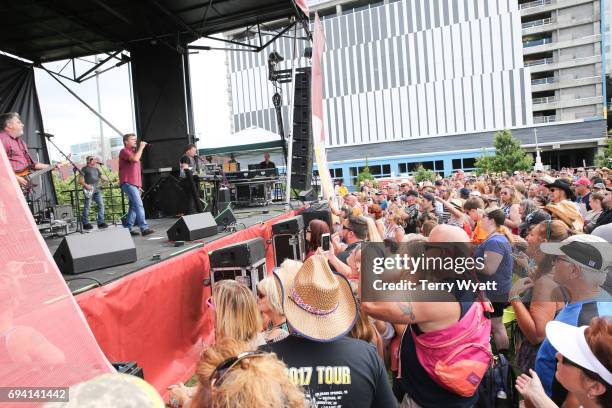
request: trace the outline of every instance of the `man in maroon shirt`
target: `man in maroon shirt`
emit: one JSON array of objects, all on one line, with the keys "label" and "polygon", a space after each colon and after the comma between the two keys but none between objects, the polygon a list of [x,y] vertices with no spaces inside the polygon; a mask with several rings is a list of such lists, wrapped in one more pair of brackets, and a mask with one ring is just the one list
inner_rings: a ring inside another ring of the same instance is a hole
[{"label": "man in maroon shirt", "polygon": [[123,223],[124,226],[129,229],[132,235],[139,235],[136,231],[131,230],[135,223],[139,226],[142,236],[146,236],[155,232],[146,224],[144,207],[140,195],[142,185],[140,160],[144,149],[147,144],[144,140],[137,147],[137,137],[133,134],[127,134],[123,136],[124,148],[120,151],[119,158],[119,179],[122,191],[128,196],[129,205],[129,209]]},{"label": "man in maroon shirt", "polygon": [[[5,150],[10,163],[15,173],[29,169],[33,171],[48,168],[48,164],[39,163],[34,161],[30,155],[26,144],[22,138],[24,126],[20,119],[20,115],[16,112],[0,113],[0,140]],[[24,177],[16,176],[18,182],[22,187],[26,187],[28,182]]]}]

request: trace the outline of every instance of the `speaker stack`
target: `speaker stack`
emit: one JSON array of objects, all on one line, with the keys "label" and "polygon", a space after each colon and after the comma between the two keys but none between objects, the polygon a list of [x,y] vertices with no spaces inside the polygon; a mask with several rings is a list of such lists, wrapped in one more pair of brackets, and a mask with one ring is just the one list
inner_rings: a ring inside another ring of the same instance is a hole
[{"label": "speaker stack", "polygon": [[317,203],[313,203],[307,208],[301,212],[301,214],[304,220],[304,225],[307,227],[312,219],[317,219],[321,220],[327,223],[331,231],[333,231],[332,219],[330,210],[327,202],[319,202]]},{"label": "speaker stack", "polygon": [[124,228],[116,228],[83,235],[72,235],[64,237],[54,254],[54,259],[58,267],[63,274],[78,274],[86,272],[134,262],[136,262],[137,258],[136,248],[132,238],[128,229]]},{"label": "speaker stack", "polygon": [[212,236],[217,234],[217,224],[211,213],[207,212],[206,213],[202,213],[184,216],[178,219],[171,228],[167,230],[167,236],[169,241],[191,241]]},{"label": "speaker stack", "polygon": [[266,250],[264,238],[258,237],[212,251],[209,254],[211,283],[214,287],[215,282],[227,279],[232,279],[240,282],[251,288],[254,294],[256,294],[256,284],[267,276],[266,257]]},{"label": "speaker stack", "polygon": [[292,187],[301,190],[307,190],[311,188],[312,180],[313,152],[313,144],[311,112],[311,70],[308,66],[307,68],[302,68],[296,73],[295,78],[294,108],[293,119],[293,139],[292,152],[291,181]]},{"label": "speaker stack", "polygon": [[304,220],[301,214],[293,217],[283,220],[277,222],[272,225],[273,242],[273,246],[276,266],[280,266],[285,259],[290,259],[299,261],[303,261],[305,256],[305,247]]}]

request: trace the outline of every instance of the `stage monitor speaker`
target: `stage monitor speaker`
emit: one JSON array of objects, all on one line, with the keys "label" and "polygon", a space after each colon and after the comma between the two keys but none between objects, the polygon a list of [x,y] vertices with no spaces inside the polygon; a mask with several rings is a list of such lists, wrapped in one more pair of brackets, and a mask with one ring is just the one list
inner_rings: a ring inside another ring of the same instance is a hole
[{"label": "stage monitor speaker", "polygon": [[265,241],[261,237],[257,237],[215,250],[209,253],[210,263],[210,268],[231,267],[235,266],[242,267],[249,266],[266,257]]},{"label": "stage monitor speaker", "polygon": [[318,203],[311,203],[310,207],[301,212],[304,219],[304,225],[307,227],[312,219],[317,219],[321,220],[327,223],[330,228],[331,232],[333,229],[331,213],[328,204],[325,202],[320,202]]},{"label": "stage monitor speaker", "polygon": [[236,223],[236,219],[232,211],[231,207],[228,202],[225,208],[226,209],[221,210],[217,216],[216,215],[215,220],[218,226],[228,227],[229,226]]},{"label": "stage monitor speaker", "polygon": [[212,236],[217,234],[217,223],[210,212],[196,214],[183,216],[176,221],[174,225],[167,230],[168,241],[191,241]]},{"label": "stage monitor speaker", "polygon": [[295,215],[297,216],[290,217],[272,224],[272,231],[273,235],[282,234],[289,234],[301,232],[304,228],[304,221],[302,215]]},{"label": "stage monitor speaker", "polygon": [[311,113],[311,94],[310,90],[311,76],[311,71],[309,67],[300,72],[295,75],[295,84],[293,122],[293,139],[292,154],[291,181],[292,187],[301,190],[305,190],[310,187],[312,180],[312,171],[313,143]]},{"label": "stage monitor speaker", "polygon": [[63,274],[78,274],[86,272],[134,262],[137,260],[136,248],[129,230],[125,228],[116,228],[87,234],[81,234],[66,236],[61,242],[54,254],[54,259],[58,267]]},{"label": "stage monitor speaker", "polygon": [[314,201],[316,198],[317,192],[315,188],[311,188],[311,189],[299,192],[298,197],[299,201],[305,202],[306,201]]}]

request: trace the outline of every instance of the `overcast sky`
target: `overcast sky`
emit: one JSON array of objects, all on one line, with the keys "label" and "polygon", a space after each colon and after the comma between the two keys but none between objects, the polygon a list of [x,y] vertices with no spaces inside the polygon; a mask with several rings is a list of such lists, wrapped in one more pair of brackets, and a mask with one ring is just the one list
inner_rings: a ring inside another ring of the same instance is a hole
[{"label": "overcast sky", "polygon": [[[190,55],[193,103],[196,134],[200,139],[198,144],[199,148],[223,146],[230,134],[229,108],[228,104],[225,51],[201,51]],[[55,142],[69,153],[70,145],[94,140],[99,134],[99,119],[47,73],[39,69],[35,69],[37,87],[45,129],[49,133],[56,135]],[[104,117],[124,134],[134,130],[128,70],[128,64],[113,69],[99,76],[101,111]],[[98,106],[95,78],[79,84],[66,80],[61,80],[96,110]],[[77,66],[77,73],[82,73],[93,65],[80,61]],[[103,125],[104,137],[113,137],[117,134],[110,127]],[[65,65],[64,61],[46,66],[58,72]],[[52,158],[58,159],[59,155],[52,146],[48,146]],[[209,40],[199,40],[196,44],[220,44]],[[69,64],[63,72],[68,76],[73,75]],[[88,57],[92,62],[94,57]]]}]

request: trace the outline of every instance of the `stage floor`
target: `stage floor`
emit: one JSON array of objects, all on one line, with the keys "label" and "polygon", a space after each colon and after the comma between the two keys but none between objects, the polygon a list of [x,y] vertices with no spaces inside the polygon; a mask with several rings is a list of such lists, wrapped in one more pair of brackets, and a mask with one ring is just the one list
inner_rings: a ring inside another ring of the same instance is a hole
[{"label": "stage floor", "polygon": [[[146,220],[150,227],[155,230],[155,233],[146,237],[138,236],[133,236],[137,251],[137,261],[133,263],[92,271],[76,275],[63,275],[72,293],[77,294],[114,281],[151,265],[162,262],[172,257],[203,246],[205,244],[231,234],[231,232],[223,232],[210,237],[195,241],[185,242],[184,246],[176,247],[167,240],[166,231],[176,222],[177,218],[166,218]],[[239,230],[258,224],[286,212],[284,203],[265,207],[255,207],[232,210],[236,218]],[[45,239],[45,241],[52,255],[61,242],[62,238]],[[123,228],[120,224],[116,226],[110,225],[109,228]],[[95,234],[98,229],[94,229],[86,234]],[[159,259],[152,258],[159,254]]]}]

